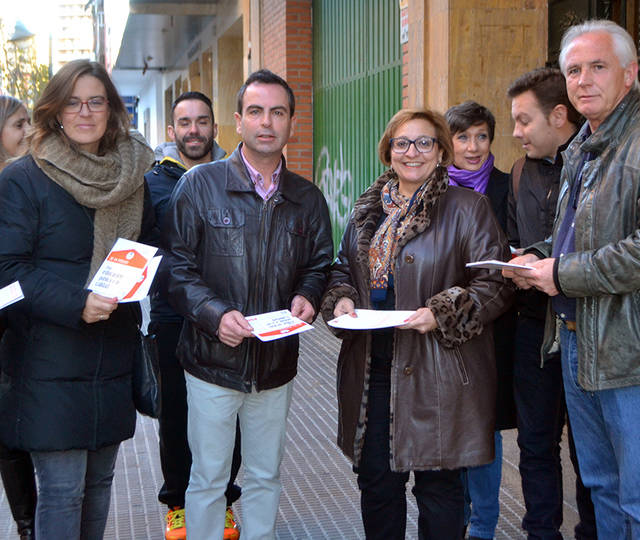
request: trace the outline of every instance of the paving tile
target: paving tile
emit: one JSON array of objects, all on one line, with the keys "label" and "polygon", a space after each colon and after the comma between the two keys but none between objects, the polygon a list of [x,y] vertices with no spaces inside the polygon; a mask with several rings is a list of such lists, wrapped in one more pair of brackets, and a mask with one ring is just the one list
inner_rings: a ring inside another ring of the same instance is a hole
[{"label": "paving tile", "polygon": [[[289,419],[286,449],[282,467],[283,489],[277,523],[276,537],[280,540],[356,540],[364,538],[359,509],[359,495],[355,476],[348,461],[342,455],[335,444],[337,425],[337,405],[335,395],[335,371],[339,342],[328,331],[322,322],[317,322],[315,330],[301,335],[301,354]],[[165,508],[157,502],[157,494],[162,482],[158,452],[157,422],[145,417],[139,417],[135,438],[122,444],[117,463],[112,493],[112,503],[105,538],[111,540],[163,540]],[[524,509],[517,466],[518,458],[515,430],[504,431],[503,478],[500,497],[501,513],[496,536],[497,540],[526,538],[520,528]],[[572,474],[565,465],[565,523],[562,530],[564,537],[570,537],[577,518]],[[0,486],[0,538],[18,539],[3,490]],[[408,501],[407,539],[417,539],[417,509],[408,484]],[[235,506],[241,524],[242,518],[241,499]],[[563,463],[570,464],[567,452],[563,450]],[[242,470],[238,478],[241,485]]]}]

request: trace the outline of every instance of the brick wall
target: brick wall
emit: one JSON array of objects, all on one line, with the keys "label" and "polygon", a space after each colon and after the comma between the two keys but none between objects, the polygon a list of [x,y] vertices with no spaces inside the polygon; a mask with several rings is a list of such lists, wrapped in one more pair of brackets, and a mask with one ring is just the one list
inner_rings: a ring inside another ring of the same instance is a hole
[{"label": "brick wall", "polygon": [[311,16],[312,4],[311,0],[262,0],[261,4],[262,66],[284,77],[292,88],[296,98],[296,112],[297,122],[294,135],[290,140],[285,152],[288,168],[307,178],[312,180],[313,168],[313,119],[312,96],[312,35]]},{"label": "brick wall", "polygon": [[286,6],[287,2],[284,0],[262,0],[261,9],[262,66],[284,77],[286,74],[286,60],[285,56],[286,44],[286,34],[284,21],[286,16]]}]

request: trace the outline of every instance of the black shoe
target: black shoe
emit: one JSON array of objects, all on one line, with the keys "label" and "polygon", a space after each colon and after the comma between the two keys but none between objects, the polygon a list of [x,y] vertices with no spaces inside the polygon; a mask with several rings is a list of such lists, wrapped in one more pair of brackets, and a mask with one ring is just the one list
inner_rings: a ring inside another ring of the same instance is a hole
[{"label": "black shoe", "polygon": [[17,522],[19,537],[20,540],[35,540],[35,533],[32,521],[31,523]]}]

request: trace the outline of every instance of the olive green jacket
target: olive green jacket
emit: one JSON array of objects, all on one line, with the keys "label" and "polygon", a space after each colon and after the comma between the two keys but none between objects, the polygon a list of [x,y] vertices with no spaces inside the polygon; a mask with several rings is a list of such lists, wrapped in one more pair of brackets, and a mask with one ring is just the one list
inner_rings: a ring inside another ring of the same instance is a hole
[{"label": "olive green jacket", "polygon": [[[556,283],[563,294],[577,299],[578,382],[587,391],[616,388],[640,384],[640,266],[640,92],[633,88],[591,136],[586,123],[564,153],[564,165],[561,177],[561,187],[553,235],[554,241],[564,216],[572,184],[579,176],[584,153],[591,152],[593,159],[585,164],[575,217],[575,252],[561,257],[556,263]],[[543,361],[553,344],[556,331],[555,319],[549,309],[542,352]],[[542,242],[531,247],[544,256],[551,256],[551,242]]]}]

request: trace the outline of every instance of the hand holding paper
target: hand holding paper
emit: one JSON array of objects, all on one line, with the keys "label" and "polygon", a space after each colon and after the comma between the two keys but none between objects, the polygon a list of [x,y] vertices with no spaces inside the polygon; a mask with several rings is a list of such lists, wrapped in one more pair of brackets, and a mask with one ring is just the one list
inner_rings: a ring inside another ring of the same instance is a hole
[{"label": "hand holding paper", "polygon": [[308,300],[304,296],[300,295],[296,295],[293,299],[291,303],[291,314],[293,317],[297,317],[303,320],[308,323],[312,322],[315,314],[314,308]]},{"label": "hand holding paper", "polygon": [[252,328],[243,315],[238,310],[232,310],[223,315],[220,322],[217,335],[221,342],[230,347],[237,347],[245,338],[252,337]]},{"label": "hand holding paper", "polygon": [[354,313],[358,316],[354,317],[349,313],[340,316],[327,322],[328,325],[337,328],[355,330],[361,330],[374,329],[405,325],[408,321],[409,317],[417,312],[414,311],[393,311],[360,309],[356,309]]},{"label": "hand holding paper", "polygon": [[[539,260],[537,256],[531,253],[519,256],[512,259],[511,264],[514,266],[505,266],[502,270],[502,275],[505,277],[513,280],[517,287],[524,289],[529,289],[532,285],[528,283],[528,277],[531,275],[532,265]],[[525,266],[528,270],[523,270],[518,266]]]},{"label": "hand holding paper", "polygon": [[433,330],[437,327],[437,322],[431,309],[425,307],[417,309],[415,313],[410,316],[406,324],[399,326],[400,329],[407,330],[415,330],[422,334],[424,334]]},{"label": "hand holding paper", "polygon": [[353,317],[357,317],[355,310],[355,305],[353,300],[347,297],[341,297],[337,302],[334,308],[333,314],[335,318],[339,317],[342,315],[348,314]]},{"label": "hand holding paper", "polygon": [[114,245],[107,257],[98,270],[88,287],[92,291],[106,298],[115,298],[120,302],[139,301],[147,295],[151,284],[158,268],[161,257],[154,257],[158,248],[129,240],[119,238]]},{"label": "hand holding paper", "polygon": [[313,326],[298,318],[293,316],[289,310],[281,310],[247,317],[246,319],[253,329],[253,334],[262,341],[269,341],[285,337],[309,330],[313,329]]},{"label": "hand holding paper", "polygon": [[82,313],[82,318],[86,323],[91,324],[108,319],[113,311],[117,308],[118,304],[117,298],[108,298],[92,292],[90,292],[87,298],[84,309]]}]

